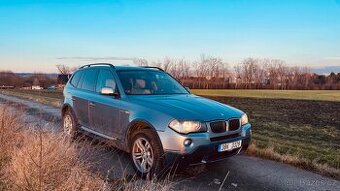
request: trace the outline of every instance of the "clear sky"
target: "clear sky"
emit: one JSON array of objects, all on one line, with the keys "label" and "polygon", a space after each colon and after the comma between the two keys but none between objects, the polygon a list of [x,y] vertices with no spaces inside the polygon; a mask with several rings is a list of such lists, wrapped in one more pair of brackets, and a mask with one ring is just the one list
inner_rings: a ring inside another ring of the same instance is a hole
[{"label": "clear sky", "polygon": [[192,60],[198,58],[200,54],[204,53],[208,55],[219,56],[232,65],[247,57],[272,58],[285,59],[290,65],[324,66],[329,65],[340,65],[340,0],[287,0],[283,1],[275,0],[136,0],[132,1],[108,0],[13,0],[0,0],[0,70],[12,70],[18,72],[30,72],[34,71],[55,72],[55,64],[81,65],[86,63],[103,61],[117,63],[125,63],[129,61],[115,61],[108,57],[121,57],[125,58],[138,57],[149,59],[157,59],[167,56]]}]

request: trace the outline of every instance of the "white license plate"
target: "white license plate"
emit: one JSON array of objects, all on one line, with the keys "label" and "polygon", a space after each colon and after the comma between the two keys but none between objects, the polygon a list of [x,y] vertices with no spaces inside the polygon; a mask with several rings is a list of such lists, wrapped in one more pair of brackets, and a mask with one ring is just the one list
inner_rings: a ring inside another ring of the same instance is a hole
[{"label": "white license plate", "polygon": [[242,140],[238,140],[240,141],[237,141],[229,143],[220,144],[218,147],[218,152],[230,151],[237,148],[240,148],[242,143]]}]

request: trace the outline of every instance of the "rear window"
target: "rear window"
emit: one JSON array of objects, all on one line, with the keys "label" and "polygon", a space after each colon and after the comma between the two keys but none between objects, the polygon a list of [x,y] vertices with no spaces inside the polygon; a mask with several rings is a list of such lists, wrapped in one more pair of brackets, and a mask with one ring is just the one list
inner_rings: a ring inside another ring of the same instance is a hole
[{"label": "rear window", "polygon": [[74,87],[78,87],[77,86],[80,80],[83,73],[83,71],[78,71],[80,72],[76,72],[73,76],[70,82]]},{"label": "rear window", "polygon": [[95,91],[96,84],[98,76],[98,69],[90,69],[86,70],[82,79],[82,82],[81,89],[92,91]]}]

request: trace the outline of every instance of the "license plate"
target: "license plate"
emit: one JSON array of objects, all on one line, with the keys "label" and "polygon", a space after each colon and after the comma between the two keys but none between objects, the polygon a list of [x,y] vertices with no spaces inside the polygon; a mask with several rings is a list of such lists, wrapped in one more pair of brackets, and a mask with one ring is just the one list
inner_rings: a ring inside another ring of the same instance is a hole
[{"label": "license plate", "polygon": [[218,152],[230,151],[237,148],[240,148],[242,143],[242,140],[238,140],[240,141],[237,141],[229,143],[220,144],[218,147]]}]

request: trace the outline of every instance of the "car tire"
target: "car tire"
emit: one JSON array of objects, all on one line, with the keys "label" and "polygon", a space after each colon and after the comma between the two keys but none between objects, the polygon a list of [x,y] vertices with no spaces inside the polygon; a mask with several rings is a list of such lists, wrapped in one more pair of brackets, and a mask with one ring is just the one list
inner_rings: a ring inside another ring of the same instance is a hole
[{"label": "car tire", "polygon": [[73,110],[68,109],[63,116],[63,129],[64,133],[72,139],[75,139],[77,137],[78,133],[78,126],[77,119],[72,111]]},{"label": "car tire", "polygon": [[155,177],[161,177],[164,172],[164,152],[161,144],[157,134],[153,130],[149,129],[141,129],[134,132],[131,137],[132,137],[130,147],[130,154],[134,169],[136,170],[137,174],[143,178],[151,179]]}]

